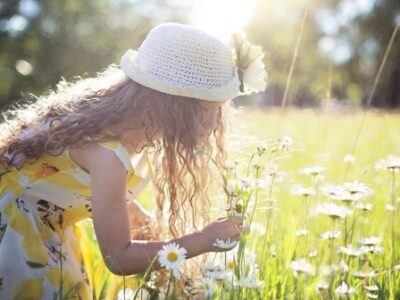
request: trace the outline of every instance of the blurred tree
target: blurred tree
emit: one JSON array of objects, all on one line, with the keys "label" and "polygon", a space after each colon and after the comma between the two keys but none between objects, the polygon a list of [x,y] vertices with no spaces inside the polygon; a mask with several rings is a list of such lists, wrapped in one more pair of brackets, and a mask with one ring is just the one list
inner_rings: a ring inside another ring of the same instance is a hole
[{"label": "blurred tree", "polygon": [[0,107],[18,99],[26,93],[40,94],[46,91],[63,77],[69,80],[74,76],[93,76],[111,63],[118,63],[121,56],[128,48],[138,48],[150,29],[158,23],[168,19],[180,20],[180,11],[172,7],[163,0],[152,1],[128,0],[66,0],[5,0],[0,3]]},{"label": "blurred tree", "polygon": [[[266,53],[265,61],[269,75],[267,88],[259,105],[280,105],[289,71],[301,21],[302,13],[306,10],[308,14],[306,25],[302,34],[298,57],[294,67],[293,77],[289,89],[289,103],[302,107],[322,103],[325,98],[334,98],[360,104],[366,99],[372,87],[374,79],[396,23],[400,23],[400,0],[345,0],[303,1],[275,0],[263,1],[259,0],[254,18],[247,29],[250,39],[262,46]],[[374,106],[400,107],[400,33],[399,31],[388,58],[373,101]]]},{"label": "blurred tree", "polygon": [[[348,64],[349,69],[356,63],[366,83],[365,89],[366,93],[364,99],[366,99],[372,87],[373,81],[385,52],[392,34],[396,26],[400,26],[400,1],[396,0],[380,0],[374,2],[374,7],[369,15],[355,17],[353,24],[359,27],[359,47],[355,47],[355,52]],[[399,76],[400,70],[400,31],[397,31],[393,46],[390,51],[374,96],[372,103],[375,106],[383,106],[391,108],[400,107],[400,80]],[[372,70],[365,69],[362,65],[368,65],[369,61],[373,63]]]},{"label": "blurred tree", "polygon": [[[332,98],[357,104],[365,103],[396,22],[400,23],[400,0],[267,0],[259,0],[251,22],[246,30],[250,40],[264,48],[266,53],[265,62],[269,73],[267,91],[258,97],[258,105],[281,105],[303,14],[307,10],[307,18],[298,51],[288,95],[288,104],[304,107],[323,103]],[[0,107],[28,93],[42,94],[63,77],[68,80],[77,75],[92,76],[111,63],[118,63],[125,49],[138,47],[152,27],[164,21],[191,22],[187,18],[188,6],[181,1],[173,0],[67,0],[2,0],[0,4]],[[399,32],[386,64],[373,101],[374,106],[400,107],[400,53]],[[238,102],[248,103],[243,99],[237,99]]]}]

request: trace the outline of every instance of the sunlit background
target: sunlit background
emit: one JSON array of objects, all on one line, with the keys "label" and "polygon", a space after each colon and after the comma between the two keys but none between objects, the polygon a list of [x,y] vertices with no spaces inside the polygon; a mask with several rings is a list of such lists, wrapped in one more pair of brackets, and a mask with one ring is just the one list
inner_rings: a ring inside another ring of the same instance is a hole
[{"label": "sunlit background", "polygon": [[[149,30],[157,24],[170,21],[195,25],[229,43],[231,33],[239,29],[245,31],[250,41],[263,47],[268,75],[268,84],[266,92],[234,100],[244,105],[275,106],[281,105],[291,65],[293,70],[288,87],[287,104],[299,107],[333,105],[357,106],[365,104],[393,32],[400,22],[400,2],[396,0],[309,0],[202,0],[153,0],[51,1],[22,0],[0,2],[0,97],[1,105],[26,97],[28,93],[40,94],[52,87],[62,78],[71,79],[75,76],[92,76],[111,63],[118,63],[120,57],[126,49],[139,47]],[[388,55],[372,101],[373,106],[394,108],[400,106],[400,41],[397,33]],[[293,60],[295,48],[298,52],[297,58]],[[304,29],[300,29],[304,17]]]}]

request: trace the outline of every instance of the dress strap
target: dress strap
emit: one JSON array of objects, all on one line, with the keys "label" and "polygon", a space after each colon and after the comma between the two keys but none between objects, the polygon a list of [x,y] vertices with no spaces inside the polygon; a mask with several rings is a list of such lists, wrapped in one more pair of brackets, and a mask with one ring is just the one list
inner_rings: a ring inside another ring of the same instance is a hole
[{"label": "dress strap", "polygon": [[[100,141],[96,142],[97,144],[114,152],[120,160],[124,166],[127,173],[134,173],[134,170],[131,158],[129,153],[127,149],[121,141],[117,140],[112,140],[110,141]],[[103,129],[103,133],[108,134],[112,134],[112,132],[107,128]]]}]

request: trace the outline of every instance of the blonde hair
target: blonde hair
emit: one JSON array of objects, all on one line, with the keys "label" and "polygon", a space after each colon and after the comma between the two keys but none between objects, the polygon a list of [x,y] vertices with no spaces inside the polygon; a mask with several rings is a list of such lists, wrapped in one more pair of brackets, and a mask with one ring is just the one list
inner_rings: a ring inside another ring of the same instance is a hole
[{"label": "blonde hair", "polygon": [[[222,168],[225,162],[224,139],[225,128],[224,117],[226,105],[219,106],[217,114],[217,125],[208,139],[199,139],[198,127],[204,116],[201,100],[180,96],[168,95],[143,86],[126,77],[118,67],[112,65],[95,77],[83,79],[79,77],[72,82],[62,81],[48,94],[32,100],[25,104],[18,104],[3,113],[4,122],[0,126],[0,152],[1,164],[5,167],[21,168],[24,164],[33,162],[42,154],[60,155],[67,146],[90,143],[85,137],[93,138],[106,127],[128,119],[131,126],[114,136],[103,135],[100,140],[119,139],[126,130],[144,128],[148,144],[137,150],[138,154],[146,148],[151,150],[155,169],[157,214],[159,218],[163,217],[165,209],[169,210],[168,233],[175,237],[196,228],[209,220],[209,202],[208,189],[211,185],[211,170],[208,156],[212,156]],[[162,137],[159,141],[153,138],[157,132],[162,132]],[[199,146],[206,155],[196,155],[196,150]],[[46,123],[51,124],[48,128],[42,125]],[[57,126],[53,126],[56,119]]]}]

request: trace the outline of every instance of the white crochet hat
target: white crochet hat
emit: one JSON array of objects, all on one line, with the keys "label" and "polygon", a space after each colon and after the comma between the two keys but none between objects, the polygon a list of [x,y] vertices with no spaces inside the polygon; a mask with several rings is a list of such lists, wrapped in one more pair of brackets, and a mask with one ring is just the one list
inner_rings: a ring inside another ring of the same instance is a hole
[{"label": "white crochet hat", "polygon": [[143,42],[138,51],[128,50],[121,59],[121,69],[131,79],[142,85],[168,94],[177,95],[212,101],[227,101],[237,96],[257,91],[264,91],[266,75],[262,61],[263,53],[259,51],[255,59],[243,65],[247,58],[245,51],[238,49],[246,43],[243,36],[235,42],[241,41],[240,45],[236,42],[236,51],[215,37],[191,25],[175,23],[164,23],[152,29]]}]

